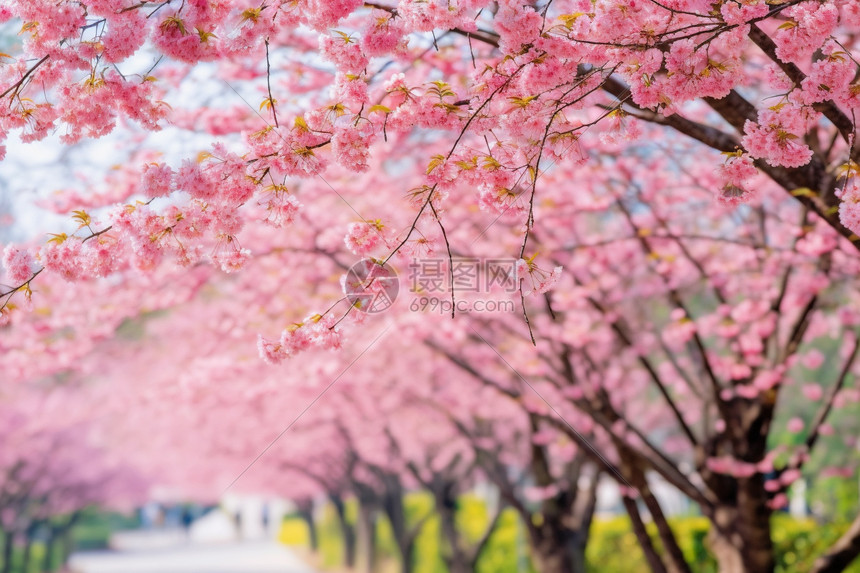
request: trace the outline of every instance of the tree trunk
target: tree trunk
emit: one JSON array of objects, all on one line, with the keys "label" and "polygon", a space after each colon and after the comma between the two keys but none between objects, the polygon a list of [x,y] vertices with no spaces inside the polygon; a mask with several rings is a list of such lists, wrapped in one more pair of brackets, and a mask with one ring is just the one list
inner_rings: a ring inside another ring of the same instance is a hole
[{"label": "tree trunk", "polygon": [[773,573],[774,569],[773,555],[750,550],[741,544],[739,548],[737,538],[740,534],[736,532],[728,537],[718,534],[709,535],[710,547],[718,563],[718,573]]},{"label": "tree trunk", "polygon": [[3,556],[2,573],[11,573],[12,567],[12,561],[14,538],[14,534],[11,532],[4,532],[3,549]]},{"label": "tree trunk", "polygon": [[630,518],[633,531],[648,563],[652,573],[668,573],[665,565],[657,552],[649,535],[646,526],[641,517],[636,501],[624,494],[621,499]]},{"label": "tree trunk", "polygon": [[344,544],[344,565],[348,568],[353,568],[355,565],[355,553],[356,547],[355,530],[353,526],[349,523],[345,514],[345,505],[343,500],[339,496],[333,495],[329,497],[334,505]]},{"label": "tree trunk", "polygon": [[760,495],[755,492],[757,488],[753,478],[749,480],[739,480],[738,499],[737,506],[719,506],[714,511],[712,520],[713,524],[708,536],[709,543],[718,563],[720,573],[773,573],[775,567],[772,541],[770,535],[770,519],[771,511],[766,504],[766,495],[762,488]]},{"label": "tree trunk", "polygon": [[74,547],[73,546],[72,531],[73,519],[64,529],[62,535],[62,564],[66,565]]},{"label": "tree trunk", "polygon": [[377,559],[376,544],[377,538],[377,520],[376,509],[368,500],[359,501],[359,524],[358,535],[359,553],[363,566],[363,570],[367,573],[373,573],[376,571]]},{"label": "tree trunk", "polygon": [[540,573],[585,573],[586,569],[585,550],[585,542],[588,536],[570,532],[552,534],[549,530],[537,540],[533,540],[531,546],[533,559],[536,570]]},{"label": "tree trunk", "polygon": [[25,546],[22,559],[22,573],[29,573],[31,568],[32,556],[32,550],[37,536],[44,524],[40,521],[36,521],[29,526],[26,531]]},{"label": "tree trunk", "polygon": [[29,573],[33,543],[33,539],[32,535],[28,535],[25,540],[24,550],[22,555],[21,572],[23,573]]},{"label": "tree trunk", "polygon": [[27,531],[27,537],[24,538],[24,552],[21,558],[21,573],[30,573],[30,561],[33,555],[33,538],[37,531],[33,528],[29,528]]},{"label": "tree trunk", "polygon": [[539,573],[584,573],[586,569],[585,549],[596,504],[597,475],[588,489],[580,489],[573,484],[575,495],[564,492],[541,503],[541,514],[542,520],[539,525],[534,525],[530,514],[520,514],[527,525],[535,567]]},{"label": "tree trunk", "polygon": [[[534,565],[538,573],[586,573],[585,546],[588,539],[589,527],[594,508],[593,504],[578,504],[572,511],[568,508],[559,507],[558,500],[543,500],[542,523],[527,528]],[[528,525],[531,521],[531,515],[520,515],[525,520]]]},{"label": "tree trunk", "polygon": [[[662,544],[663,548],[660,558],[662,565],[668,573],[691,573],[690,567],[686,560],[675,536],[668,523],[658,500],[651,491],[644,468],[633,451],[622,440],[614,440],[621,457],[621,468],[628,485],[632,485],[645,505],[657,530],[658,536]],[[654,549],[650,544],[650,540],[646,541],[647,533],[638,532],[637,537],[642,546],[650,565],[654,569],[653,555],[648,554]],[[632,519],[636,519],[631,511],[632,507],[627,507]],[[642,525],[634,523],[634,528]]]},{"label": "tree trunk", "polygon": [[400,569],[401,573],[412,573],[414,568],[414,543],[411,539],[403,543],[399,544],[401,556],[401,567]]},{"label": "tree trunk", "polygon": [[434,492],[435,507],[440,519],[440,529],[443,545],[447,546],[449,553],[444,556],[449,573],[472,573],[471,556],[465,551],[461,537],[456,525],[456,497],[452,488],[453,484],[441,484]]},{"label": "tree trunk", "polygon": [[860,515],[858,515],[849,528],[831,548],[815,562],[813,573],[839,573],[848,567],[860,553]]},{"label": "tree trunk", "polygon": [[658,531],[658,536],[662,542],[668,573],[691,573],[691,569],[685,558],[676,538],[669,525],[658,501],[651,491],[643,476],[639,491],[646,506]]},{"label": "tree trunk", "polygon": [[384,492],[382,500],[382,506],[391,526],[393,536],[401,556],[401,573],[411,573],[414,567],[413,558],[415,537],[408,527],[404,502],[404,496],[405,492],[398,476],[388,473],[379,475],[384,487]]},{"label": "tree trunk", "polygon": [[53,559],[53,555],[55,547],[56,531],[54,527],[49,525],[47,529],[48,531],[48,536],[45,545],[45,552],[43,557],[41,570],[45,572],[53,571],[54,567]]},{"label": "tree trunk", "polygon": [[303,505],[298,508],[298,513],[307,526],[309,535],[309,542],[311,551],[316,553],[319,549],[318,536],[315,522],[313,514],[313,508],[312,504]]}]

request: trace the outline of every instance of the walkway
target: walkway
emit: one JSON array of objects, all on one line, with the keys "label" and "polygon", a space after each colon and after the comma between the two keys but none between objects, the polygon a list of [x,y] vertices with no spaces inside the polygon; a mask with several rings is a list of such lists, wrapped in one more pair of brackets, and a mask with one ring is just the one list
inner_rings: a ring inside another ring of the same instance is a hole
[{"label": "walkway", "polygon": [[168,547],[117,551],[82,552],[72,556],[70,564],[72,572],[77,573],[314,573],[311,569],[300,561],[289,549],[272,541],[246,541],[211,544],[197,544],[185,543]]}]

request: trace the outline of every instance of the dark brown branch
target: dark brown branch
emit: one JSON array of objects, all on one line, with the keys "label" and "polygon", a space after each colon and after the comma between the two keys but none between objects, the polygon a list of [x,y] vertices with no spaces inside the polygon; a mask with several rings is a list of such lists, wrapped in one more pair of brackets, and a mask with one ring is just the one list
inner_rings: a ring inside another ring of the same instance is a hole
[{"label": "dark brown branch", "polygon": [[812,573],[839,573],[846,569],[857,556],[860,555],[860,515],[858,515],[849,528],[831,548],[823,555],[817,559],[812,569]]},{"label": "dark brown branch", "polygon": [[50,55],[45,55],[22,76],[22,78],[13,84],[7,89],[4,92],[0,93],[0,99],[8,95],[13,91],[17,93],[18,89],[22,86],[29,76],[33,74],[35,70],[50,58]]},{"label": "dark brown branch", "polygon": [[276,103],[274,98],[273,98],[271,86],[271,73],[270,54],[269,41],[267,37],[265,40],[266,66],[266,73],[268,97],[268,102],[271,107],[273,116],[273,121],[276,128],[278,128],[279,124],[276,109]]},{"label": "dark brown branch", "polygon": [[[683,415],[660,378],[659,374],[648,358],[639,354],[636,359],[645,370],[671,410],[680,428],[692,445],[698,445],[698,440],[684,419]],[[629,331],[629,327],[618,318],[609,322],[610,327],[622,343],[626,346],[632,348],[634,347],[633,338]],[[606,318],[608,313],[601,303],[592,297],[588,297],[589,304]],[[716,378],[712,377],[713,383],[717,386]]]},{"label": "dark brown branch", "polygon": [[90,235],[84,238],[81,242],[82,244],[94,238],[106,233],[112,229],[112,225],[96,232],[94,232]]},{"label": "dark brown branch", "polygon": [[806,440],[807,451],[811,451],[817,441],[820,434],[820,429],[833,407],[836,396],[843,387],[857,356],[860,349],[860,337],[855,332],[854,339],[854,343],[850,354],[843,365],[838,377],[828,393],[823,406],[821,407],[811,425],[812,429]]},{"label": "dark brown branch", "polygon": [[[827,173],[826,167],[819,158],[813,157],[808,165],[798,168],[775,167],[762,160],[754,161],[757,168],[790,193],[800,188],[809,188],[813,193],[791,194],[795,199],[819,216],[841,235],[851,241],[860,251],[860,239],[851,231],[843,226],[834,207],[838,205],[838,199],[833,195],[834,178]],[[636,111],[632,115],[649,122],[670,127],[720,152],[732,152],[740,148],[740,142],[734,137],[716,128],[689,120],[677,114],[667,117],[628,102]],[[746,120],[756,120],[755,107],[733,90],[727,97],[720,99],[704,98],[702,99],[741,134]],[[610,77],[603,82],[603,89],[617,98],[626,97],[630,91],[621,81]]]},{"label": "dark brown branch", "polygon": [[473,548],[469,557],[473,570],[477,570],[477,564],[480,559],[499,523],[504,514],[507,505],[501,499],[494,515],[480,539]]},{"label": "dark brown branch", "polygon": [[[641,108],[628,100],[628,105],[638,110],[633,115],[646,121],[670,127],[719,151],[735,151],[740,145],[739,141],[730,135],[714,127],[692,121],[676,114],[667,117],[652,111]],[[602,86],[604,90],[620,100],[628,98],[630,93],[629,88],[616,78],[610,77],[605,79]]]},{"label": "dark brown branch", "polygon": [[[750,28],[749,37],[772,61],[776,63],[794,84],[799,88],[806,76],[796,65],[790,62],[785,62],[776,56],[776,45],[771,38],[756,25],[752,24]],[[836,127],[843,139],[847,142],[851,141],[851,136],[854,132],[855,126],[851,119],[840,110],[831,100],[814,104],[813,108],[820,112]]]},{"label": "dark brown branch", "polygon": [[655,548],[635,501],[626,495],[622,495],[622,501],[627,512],[630,518],[633,531],[648,563],[650,568],[653,573],[669,573]]}]

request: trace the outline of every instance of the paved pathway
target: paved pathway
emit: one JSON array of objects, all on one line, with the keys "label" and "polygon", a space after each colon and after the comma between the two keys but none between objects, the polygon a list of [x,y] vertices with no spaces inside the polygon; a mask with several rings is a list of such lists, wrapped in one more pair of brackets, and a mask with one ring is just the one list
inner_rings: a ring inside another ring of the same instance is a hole
[{"label": "paved pathway", "polygon": [[301,562],[289,549],[272,541],[248,541],[211,544],[196,544],[186,543],[169,547],[114,551],[82,552],[73,555],[70,562],[71,570],[75,573],[315,573],[309,567]]}]

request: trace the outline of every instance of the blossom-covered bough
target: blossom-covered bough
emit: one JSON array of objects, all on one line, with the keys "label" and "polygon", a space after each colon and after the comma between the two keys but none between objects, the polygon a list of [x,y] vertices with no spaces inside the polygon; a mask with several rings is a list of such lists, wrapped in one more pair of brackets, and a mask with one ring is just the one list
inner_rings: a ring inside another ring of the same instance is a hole
[{"label": "blossom-covered bough", "polygon": [[[129,265],[148,268],[168,253],[189,264],[217,244],[210,257],[226,270],[238,268],[249,254],[237,239],[245,222],[259,220],[282,226],[293,220],[303,198],[291,190],[291,179],[321,175],[332,162],[357,172],[367,168],[368,152],[387,153],[387,135],[427,128],[452,134],[448,152],[428,159],[427,181],[413,191],[417,218],[433,218],[444,228],[445,193],[454,180],[466,178],[478,187],[481,205],[508,208],[515,202],[526,208],[520,258],[525,259],[540,176],[555,163],[588,160],[579,148],[583,136],[619,141],[636,140],[641,120],[665,125],[665,138],[677,133],[727,155],[713,161],[721,176],[714,195],[734,204],[749,198],[751,176],[760,169],[847,238],[857,230],[854,113],[860,99],[853,48],[859,12],[855,2],[725,2],[714,5],[694,2],[402,2],[398,4],[345,2],[145,2],[106,0],[94,2],[10,2],[1,15],[19,30],[23,40],[17,52],[5,56],[3,134],[20,129],[23,143],[59,131],[66,142],[105,135],[126,118],[151,131],[171,120],[172,105],[183,105],[158,76],[165,69],[174,83],[190,82],[193,67],[217,66],[222,77],[261,79],[263,128],[246,134],[238,153],[220,147],[174,167],[159,163],[144,166],[126,196],[176,197],[176,201],[126,205],[103,214],[105,235],[60,235],[38,255],[19,251],[7,254],[12,282],[1,294],[5,300],[30,288],[28,274],[46,266],[70,278],[100,276]],[[412,226],[400,232],[391,246],[393,252],[419,240]],[[287,71],[311,77],[294,83],[277,78]],[[335,67],[335,80],[318,69],[323,59]],[[235,110],[224,110],[225,121],[237,121]]]}]

